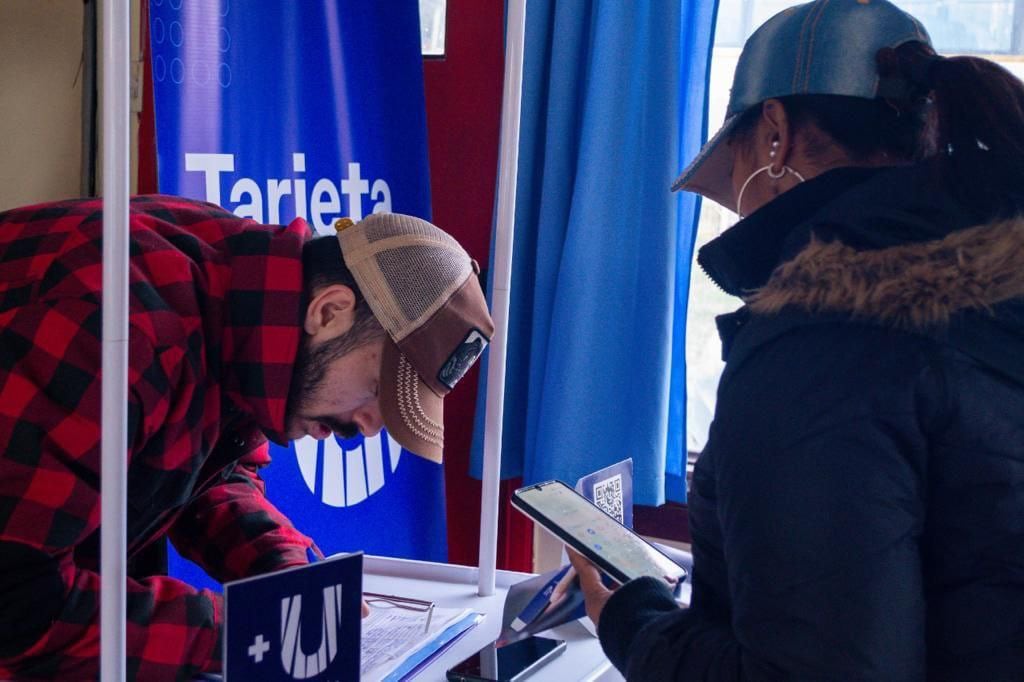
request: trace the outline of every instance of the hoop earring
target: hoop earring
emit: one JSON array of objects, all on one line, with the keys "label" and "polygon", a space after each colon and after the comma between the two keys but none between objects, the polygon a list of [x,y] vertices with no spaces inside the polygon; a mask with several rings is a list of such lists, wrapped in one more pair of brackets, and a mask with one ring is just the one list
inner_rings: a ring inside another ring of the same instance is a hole
[{"label": "hoop earring", "polygon": [[776,172],[772,168],[770,164],[753,171],[743,184],[738,194],[736,206],[736,212],[741,218],[745,217],[741,210],[742,196],[753,179],[763,172],[767,172],[768,176],[774,180],[780,179],[788,173],[794,176],[801,182],[805,181],[804,177],[798,172],[787,165],[785,165]]}]

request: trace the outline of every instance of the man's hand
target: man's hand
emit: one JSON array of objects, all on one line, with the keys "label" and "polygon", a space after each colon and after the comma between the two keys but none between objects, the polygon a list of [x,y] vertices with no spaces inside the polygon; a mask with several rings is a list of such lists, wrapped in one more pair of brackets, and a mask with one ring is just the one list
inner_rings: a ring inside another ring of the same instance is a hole
[{"label": "man's hand", "polygon": [[605,586],[602,580],[600,571],[588,560],[567,545],[566,549],[570,562],[578,575],[581,589],[584,595],[587,614],[596,626],[599,624],[599,619],[604,606],[614,591]]},{"label": "man's hand", "polygon": [[364,598],[362,601],[362,618],[367,618],[370,614],[370,607]]}]

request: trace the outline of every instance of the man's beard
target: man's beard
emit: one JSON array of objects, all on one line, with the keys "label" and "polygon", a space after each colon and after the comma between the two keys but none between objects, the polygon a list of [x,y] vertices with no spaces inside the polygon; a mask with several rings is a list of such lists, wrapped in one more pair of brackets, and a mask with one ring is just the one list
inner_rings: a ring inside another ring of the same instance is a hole
[{"label": "man's beard", "polygon": [[288,425],[296,415],[302,414],[308,397],[316,394],[322,387],[327,371],[333,362],[386,334],[379,323],[368,309],[360,307],[357,311],[356,318],[351,328],[340,336],[313,346],[310,335],[303,333],[293,370],[286,407],[285,424]]},{"label": "man's beard", "polygon": [[322,385],[328,367],[333,357],[329,343],[323,343],[313,347],[310,335],[304,334],[300,342],[300,347],[295,361],[286,409],[286,423],[290,422],[295,414],[302,411],[306,397],[314,394]]}]

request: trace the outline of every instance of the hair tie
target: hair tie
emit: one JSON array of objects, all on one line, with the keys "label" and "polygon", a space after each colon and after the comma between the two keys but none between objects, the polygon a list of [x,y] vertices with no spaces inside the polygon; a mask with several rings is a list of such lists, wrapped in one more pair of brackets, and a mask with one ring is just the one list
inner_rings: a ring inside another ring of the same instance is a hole
[{"label": "hair tie", "polygon": [[909,102],[933,89],[933,68],[946,58],[936,54],[916,54],[911,57],[901,57],[896,49],[887,47],[879,50],[876,55],[876,59],[879,75],[878,96],[891,102]]},{"label": "hair tie", "polygon": [[939,63],[945,60],[945,57],[935,54],[917,56],[909,66],[907,75],[910,83],[927,90],[933,89],[933,69]]}]

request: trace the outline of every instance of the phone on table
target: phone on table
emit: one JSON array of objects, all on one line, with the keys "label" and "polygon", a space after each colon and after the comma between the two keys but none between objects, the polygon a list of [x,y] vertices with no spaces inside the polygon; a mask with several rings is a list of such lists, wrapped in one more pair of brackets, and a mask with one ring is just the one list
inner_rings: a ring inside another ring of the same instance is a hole
[{"label": "phone on table", "polygon": [[499,647],[493,642],[447,671],[447,679],[454,682],[517,682],[526,678],[546,663],[561,654],[566,649],[566,643],[561,640],[535,636]]},{"label": "phone on table", "polygon": [[665,580],[671,588],[678,588],[687,576],[687,571],[638,535],[561,481],[553,480],[521,488],[515,491],[511,501],[512,505],[586,557],[617,582],[622,583],[643,576],[650,576]]}]

